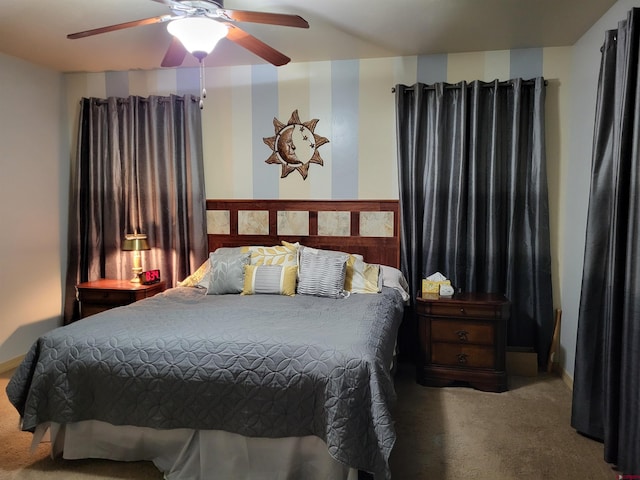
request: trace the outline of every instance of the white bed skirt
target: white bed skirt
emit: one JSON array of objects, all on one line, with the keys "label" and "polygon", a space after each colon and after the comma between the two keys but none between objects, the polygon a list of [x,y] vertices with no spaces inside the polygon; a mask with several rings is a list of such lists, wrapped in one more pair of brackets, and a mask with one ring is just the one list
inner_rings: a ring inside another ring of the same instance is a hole
[{"label": "white bed skirt", "polygon": [[280,438],[276,439],[247,437],[223,431],[182,429],[160,430],[144,427],[116,426],[103,422],[92,420],[63,425],[53,423],[40,425],[36,430],[33,440],[35,445],[40,442],[48,429],[51,439],[51,454],[68,459],[98,458],[122,461],[152,461],[168,480],[277,480],[294,479],[317,480],[357,480],[359,471],[344,465],[331,457],[323,440],[315,436]]}]

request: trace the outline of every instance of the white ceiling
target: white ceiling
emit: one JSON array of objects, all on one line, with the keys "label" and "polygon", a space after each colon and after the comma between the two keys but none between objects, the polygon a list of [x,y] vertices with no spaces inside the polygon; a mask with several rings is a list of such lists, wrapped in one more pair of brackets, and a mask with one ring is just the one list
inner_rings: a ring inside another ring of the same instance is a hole
[{"label": "white ceiling", "polygon": [[[231,9],[297,14],[309,21],[309,29],[242,23],[240,27],[298,62],[497,50],[571,45],[614,4],[615,0],[227,0],[224,7]],[[171,38],[164,24],[142,26],[75,40],[66,39],[67,34],[114,24],[171,13],[164,4],[150,0],[0,0],[0,52],[63,72],[89,72],[159,68]],[[265,63],[259,58],[224,38],[205,62],[208,67]],[[183,65],[196,66],[195,59],[189,58]]]}]

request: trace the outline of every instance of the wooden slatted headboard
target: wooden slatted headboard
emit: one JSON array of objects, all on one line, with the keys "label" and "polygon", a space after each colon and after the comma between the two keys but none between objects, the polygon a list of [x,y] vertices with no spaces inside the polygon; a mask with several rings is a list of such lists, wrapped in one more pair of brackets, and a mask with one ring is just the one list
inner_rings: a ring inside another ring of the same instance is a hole
[{"label": "wooden slatted headboard", "polygon": [[399,200],[207,200],[208,247],[210,252],[220,247],[227,247],[251,245],[279,245],[281,241],[296,242],[306,246],[361,254],[366,262],[383,264],[400,268]]}]

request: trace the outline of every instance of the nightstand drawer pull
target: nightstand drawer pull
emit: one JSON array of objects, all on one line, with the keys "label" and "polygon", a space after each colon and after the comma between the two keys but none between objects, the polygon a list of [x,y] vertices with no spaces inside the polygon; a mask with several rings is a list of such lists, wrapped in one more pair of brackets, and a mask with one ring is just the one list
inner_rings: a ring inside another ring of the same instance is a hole
[{"label": "nightstand drawer pull", "polygon": [[465,342],[469,341],[468,340],[468,334],[469,332],[465,330],[459,330],[457,331],[456,332],[456,336],[457,334],[459,340]]},{"label": "nightstand drawer pull", "polygon": [[459,353],[457,356],[459,365],[460,364],[466,364],[468,355],[465,353]]},{"label": "nightstand drawer pull", "polygon": [[495,332],[494,323],[487,321],[472,321],[443,319],[433,318],[431,321],[431,337],[433,341],[470,344],[493,346],[495,343]]}]

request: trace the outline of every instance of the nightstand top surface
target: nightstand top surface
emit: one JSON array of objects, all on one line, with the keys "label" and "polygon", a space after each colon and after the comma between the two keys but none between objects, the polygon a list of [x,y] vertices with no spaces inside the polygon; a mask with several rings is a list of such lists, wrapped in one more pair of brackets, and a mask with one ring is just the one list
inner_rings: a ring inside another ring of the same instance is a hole
[{"label": "nightstand top surface", "polygon": [[115,290],[123,290],[127,291],[140,290],[145,290],[159,285],[165,283],[162,281],[154,284],[146,285],[129,281],[131,280],[108,279],[100,279],[81,283],[76,286],[79,289],[92,289]]},{"label": "nightstand top surface", "polygon": [[494,304],[497,303],[508,303],[509,301],[503,294],[498,293],[463,292],[465,293],[457,293],[452,296],[447,297],[436,294],[427,294],[424,298],[420,293],[416,300],[422,302],[453,303],[459,304],[460,303],[481,303],[485,304],[490,303]]}]

